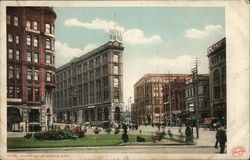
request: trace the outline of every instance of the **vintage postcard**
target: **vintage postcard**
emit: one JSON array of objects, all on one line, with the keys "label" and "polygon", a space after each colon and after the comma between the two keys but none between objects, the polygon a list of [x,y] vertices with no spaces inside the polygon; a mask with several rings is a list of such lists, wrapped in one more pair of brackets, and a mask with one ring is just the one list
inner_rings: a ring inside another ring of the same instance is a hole
[{"label": "vintage postcard", "polygon": [[235,1],[226,0],[218,1],[207,0],[197,1],[177,1],[22,1],[0,1],[1,16],[0,27],[1,41],[0,72],[1,76],[0,145],[0,159],[18,160],[63,159],[195,159],[249,159],[249,17],[249,1],[245,0]]}]

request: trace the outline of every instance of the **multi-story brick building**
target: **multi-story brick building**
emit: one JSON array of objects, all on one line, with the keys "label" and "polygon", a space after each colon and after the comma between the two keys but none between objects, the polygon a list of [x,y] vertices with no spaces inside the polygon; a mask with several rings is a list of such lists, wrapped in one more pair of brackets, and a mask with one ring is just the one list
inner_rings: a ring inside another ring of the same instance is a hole
[{"label": "multi-story brick building", "polygon": [[213,116],[222,120],[226,122],[226,71],[226,38],[224,38],[219,41],[208,48],[208,55],[207,55],[209,59],[209,77],[210,97],[210,108],[212,116]]},{"label": "multi-story brick building", "polygon": [[195,77],[191,76],[186,82],[186,110],[188,111],[190,107],[194,107],[194,114],[196,107],[194,106],[195,104],[194,87],[198,88],[197,104],[198,106],[198,114],[199,121],[201,121],[205,118],[206,118],[210,117],[210,113],[209,90],[209,78],[208,74],[198,74],[194,84],[193,78]]},{"label": "multi-story brick building", "polygon": [[43,130],[52,124],[52,115],[51,92],[55,85],[55,80],[54,75],[55,69],[54,64],[55,55],[54,47],[55,37],[54,35],[56,14],[51,7],[7,7],[7,76],[7,127],[8,131],[21,130],[28,131]]},{"label": "multi-story brick building", "polygon": [[[174,81],[164,85],[163,88],[164,109],[164,114],[165,120],[168,125],[171,123],[170,120],[170,118],[172,118],[172,124],[170,125],[180,125],[178,124],[183,123],[185,122],[181,122],[181,113],[186,110],[186,104],[185,106],[186,101],[185,94],[185,88],[186,88],[185,84],[186,80],[184,79],[175,79]],[[170,107],[170,102],[171,104],[171,110]],[[169,115],[172,114],[172,117]],[[171,101],[170,99],[171,97]]]},{"label": "multi-story brick building", "polygon": [[112,123],[122,121],[121,113],[123,110],[123,63],[122,55],[124,48],[121,43],[116,41],[112,42],[111,41],[77,58],[73,59],[56,70],[56,82],[57,86],[54,92],[54,112],[56,113],[58,122],[62,122],[79,124],[83,123],[100,124],[104,122],[108,122]]},{"label": "multi-story brick building", "polygon": [[134,104],[132,112],[133,116],[134,119],[131,121],[138,123],[155,124],[160,123],[164,123],[164,113],[163,102],[164,104],[163,94],[162,90],[164,85],[168,84],[168,82],[178,78],[182,79],[188,78],[189,75],[183,74],[147,74],[142,77],[142,78],[138,80],[134,86]]}]

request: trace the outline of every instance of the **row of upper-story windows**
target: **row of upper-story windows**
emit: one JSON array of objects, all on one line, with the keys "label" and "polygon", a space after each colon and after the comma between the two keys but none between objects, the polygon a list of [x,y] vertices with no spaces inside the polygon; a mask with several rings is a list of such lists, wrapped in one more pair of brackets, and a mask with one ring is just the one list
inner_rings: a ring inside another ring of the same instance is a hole
[{"label": "row of upper-story windows", "polygon": [[14,59],[18,61],[21,59],[20,56],[20,50],[15,50],[15,54],[13,49],[8,49],[8,59],[10,59],[14,60]]},{"label": "row of upper-story windows", "polygon": [[16,44],[19,44],[20,42],[20,40],[19,35],[15,35],[15,40],[14,37],[12,34],[8,34],[8,42],[13,43],[15,41]]},{"label": "row of upper-story windows", "polygon": [[19,17],[17,16],[13,16],[7,15],[6,19],[7,17],[7,24],[11,25],[12,24],[17,27],[19,26]]},{"label": "row of upper-story windows", "polygon": [[224,60],[225,60],[226,56],[225,58],[225,52],[221,53],[217,55],[216,55],[210,59],[210,61],[211,65],[215,65],[220,62]]},{"label": "row of upper-story windows", "polygon": [[[27,80],[39,80],[40,74],[39,69],[37,68],[28,68],[27,71]],[[46,70],[46,81],[50,82],[54,82],[54,72],[51,70]]]},{"label": "row of upper-story windows", "polygon": [[[26,28],[36,30],[36,31],[40,30],[39,27],[40,29],[38,21],[26,20]],[[18,25],[19,27],[19,18],[20,17],[16,16],[7,15],[7,24],[11,25],[12,24],[17,27]],[[49,24],[51,23],[46,23],[45,26],[45,32],[50,34],[54,34],[54,25]]]},{"label": "row of upper-story windows", "polygon": [[11,65],[8,67],[8,72],[7,76],[8,74],[8,79],[11,79],[9,80],[14,79],[20,79],[21,73],[21,69],[19,67],[15,67]]},{"label": "row of upper-story windows", "polygon": [[10,98],[20,98],[21,96],[21,90],[19,86],[9,86],[7,92],[7,97]]},{"label": "row of upper-story windows", "polygon": [[[50,50],[54,50],[55,48],[55,43],[54,39],[46,38],[45,43],[45,48]],[[28,46],[32,46],[32,37],[29,33],[26,38],[26,45]],[[39,47],[39,40],[37,36],[34,36],[33,39],[33,46],[35,47]]]},{"label": "row of upper-story windows", "polygon": [[[89,62],[86,62],[82,64],[79,64],[77,67],[76,73],[81,73],[83,71],[87,71],[88,69],[88,63],[89,65],[89,69],[93,69],[92,68],[100,66],[100,64],[104,64],[107,63],[107,54],[103,54],[105,55],[99,56],[94,59],[89,60]],[[118,63],[119,61],[119,57],[116,53],[114,56],[113,54],[113,62]]]}]

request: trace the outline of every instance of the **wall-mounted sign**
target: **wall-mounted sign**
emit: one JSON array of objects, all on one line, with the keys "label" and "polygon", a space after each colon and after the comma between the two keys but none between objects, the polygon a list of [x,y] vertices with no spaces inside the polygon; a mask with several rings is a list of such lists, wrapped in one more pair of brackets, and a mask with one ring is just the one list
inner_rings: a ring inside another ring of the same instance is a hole
[{"label": "wall-mounted sign", "polygon": [[110,29],[110,31],[109,36],[111,40],[120,41],[122,41],[122,35],[121,31],[120,31],[116,29]]},{"label": "wall-mounted sign", "polygon": [[210,47],[208,49],[208,55],[214,51],[219,48],[224,44],[225,44],[225,39],[223,39],[221,40]]}]

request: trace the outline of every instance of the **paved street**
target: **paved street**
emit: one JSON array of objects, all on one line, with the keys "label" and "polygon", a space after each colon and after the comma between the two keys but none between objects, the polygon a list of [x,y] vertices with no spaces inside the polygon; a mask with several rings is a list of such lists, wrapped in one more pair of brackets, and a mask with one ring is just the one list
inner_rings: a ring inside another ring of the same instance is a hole
[{"label": "paved street", "polygon": [[152,154],[161,153],[169,153],[176,154],[180,153],[185,154],[192,154],[196,153],[207,154],[219,153],[219,149],[215,149],[214,147],[210,147],[192,146],[182,146],[178,145],[180,146],[124,146],[104,147],[83,147],[63,148],[52,148],[48,149],[44,148],[28,149],[23,150],[23,149],[12,151],[10,152],[13,153],[154,153]]}]

